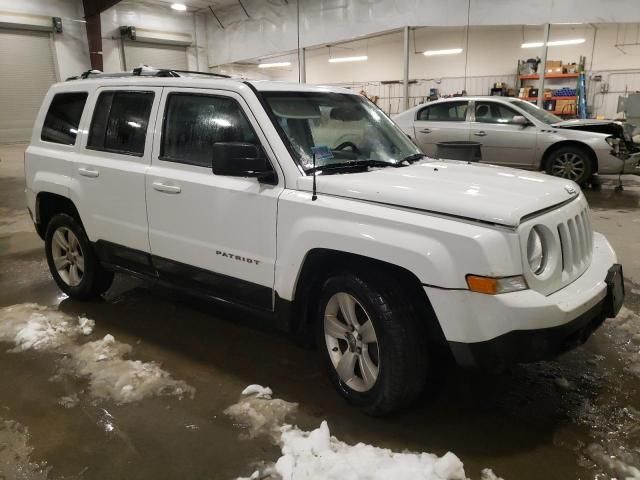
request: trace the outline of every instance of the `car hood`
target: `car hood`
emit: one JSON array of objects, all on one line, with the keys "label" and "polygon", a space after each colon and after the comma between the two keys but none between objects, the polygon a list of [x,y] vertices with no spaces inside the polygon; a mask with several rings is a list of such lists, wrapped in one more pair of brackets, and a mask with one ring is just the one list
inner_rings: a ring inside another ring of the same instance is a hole
[{"label": "car hood", "polygon": [[617,138],[621,138],[630,141],[634,127],[626,122],[607,120],[581,119],[573,119],[554,123],[552,126],[556,128],[568,129],[608,135],[612,135]]},{"label": "car hood", "polygon": [[[512,227],[518,226],[522,218],[565,202],[578,195],[580,190],[576,184],[570,181],[538,173],[496,166],[448,160],[434,160],[428,159],[406,167],[373,169],[367,172],[321,175],[317,176],[317,193],[349,198],[414,209]],[[312,176],[299,178],[298,189],[310,191],[312,187]]]}]

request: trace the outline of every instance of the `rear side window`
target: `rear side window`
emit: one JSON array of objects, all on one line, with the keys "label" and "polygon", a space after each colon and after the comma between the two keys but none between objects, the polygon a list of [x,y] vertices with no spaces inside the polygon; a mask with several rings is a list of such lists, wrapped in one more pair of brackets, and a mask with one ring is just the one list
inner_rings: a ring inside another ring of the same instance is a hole
[{"label": "rear side window", "polygon": [[97,150],[137,156],[143,156],[148,122],[154,98],[154,92],[134,91],[109,91],[101,93],[97,101],[90,128],[87,148]]},{"label": "rear side window", "polygon": [[447,102],[439,103],[426,107],[419,111],[417,119],[421,121],[465,121],[467,112],[468,102],[464,101],[460,101],[458,102]]},{"label": "rear side window", "polygon": [[88,96],[87,92],[70,92],[56,94],[53,98],[46,116],[41,133],[41,140],[61,144],[70,145],[74,145],[77,135],[80,121],[85,104]]},{"label": "rear side window", "polygon": [[212,144],[218,142],[241,142],[257,144],[258,140],[253,130],[237,102],[231,98],[193,94],[171,93],[167,100],[160,156],[162,160],[172,161],[194,165],[210,167],[212,162],[211,149]]}]

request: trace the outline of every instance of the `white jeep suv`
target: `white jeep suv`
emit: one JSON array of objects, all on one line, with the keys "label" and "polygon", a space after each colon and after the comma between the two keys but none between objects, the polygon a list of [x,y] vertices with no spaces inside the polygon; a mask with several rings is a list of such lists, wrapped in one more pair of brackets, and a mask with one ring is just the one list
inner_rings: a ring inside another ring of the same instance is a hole
[{"label": "white jeep suv", "polygon": [[252,82],[172,71],[139,70],[118,76],[90,74],[52,86],[43,102],[25,158],[28,207],[46,249],[49,268],[60,289],[73,298],[88,299],[108,290],[115,271],[148,278],[198,296],[246,306],[267,315],[276,325],[302,339],[313,338],[326,361],[332,379],[341,394],[370,414],[383,414],[409,404],[424,389],[428,370],[444,357],[432,353],[444,351],[463,366],[500,367],[512,362],[546,359],[583,342],[604,319],[618,313],[624,294],[621,268],[607,239],[590,229],[588,205],[578,186],[570,181],[515,169],[426,158],[393,122],[365,98],[344,89],[268,82]]}]

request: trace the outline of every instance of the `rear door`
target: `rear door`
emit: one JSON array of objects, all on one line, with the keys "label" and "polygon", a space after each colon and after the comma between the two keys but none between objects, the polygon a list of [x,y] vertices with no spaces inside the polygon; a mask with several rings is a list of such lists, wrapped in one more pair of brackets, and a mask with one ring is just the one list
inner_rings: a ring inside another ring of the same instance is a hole
[{"label": "rear door", "polygon": [[256,120],[240,95],[226,91],[166,88],[161,108],[163,121],[161,135],[156,135],[152,164],[146,175],[149,236],[153,262],[161,278],[174,284],[210,295],[269,310],[273,307],[273,289],[276,253],[277,200],[284,187],[284,177],[279,173],[279,185],[262,184],[256,178],[215,175],[212,171],[212,145],[217,142],[242,142],[260,145],[275,168],[279,168],[267,141]]},{"label": "rear door", "polygon": [[523,115],[502,102],[489,100],[483,101],[475,100],[471,125],[471,140],[481,143],[482,157],[482,162],[528,169],[538,165],[536,154],[537,132],[537,127],[530,125],[525,126],[512,123],[513,117]]},{"label": "rear door", "polygon": [[417,112],[414,126],[416,143],[422,148],[423,152],[429,156],[433,157],[437,156],[437,142],[462,141],[469,141],[469,125],[467,121],[468,100],[452,100],[452,101],[440,102],[425,106]]},{"label": "rear door", "polygon": [[153,122],[150,126],[150,119],[155,119],[161,95],[161,88],[127,86],[123,87],[104,87],[97,89],[89,100],[88,105],[96,105],[91,115],[87,115],[82,130],[81,147],[74,163],[73,181],[77,184],[71,189],[77,197],[72,199],[77,206],[90,240],[99,243],[99,253],[104,257],[106,249],[120,258],[105,259],[111,263],[127,264],[132,262],[136,268],[149,267],[147,258],[149,252],[148,231],[144,178],[145,172],[150,163],[153,137]]}]

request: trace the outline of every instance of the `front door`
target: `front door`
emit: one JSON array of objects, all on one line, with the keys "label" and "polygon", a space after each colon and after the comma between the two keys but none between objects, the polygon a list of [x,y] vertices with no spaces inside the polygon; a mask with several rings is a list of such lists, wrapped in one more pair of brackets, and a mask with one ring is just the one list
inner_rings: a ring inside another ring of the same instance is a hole
[{"label": "front door", "polygon": [[149,238],[153,262],[161,278],[188,289],[194,289],[209,295],[271,310],[273,306],[272,294],[276,254],[277,198],[283,189],[283,175],[279,175],[280,185],[266,185],[253,178],[213,175],[211,145],[216,142],[243,142],[261,145],[274,167],[278,168],[265,137],[241,96],[224,91],[166,88],[160,105],[163,120],[154,144],[152,163],[146,175],[146,186],[149,224]]},{"label": "front door", "polygon": [[519,168],[530,169],[538,166],[536,155],[537,129],[534,125],[522,125],[512,123],[512,117],[522,115],[503,103],[489,100],[480,102],[476,100],[474,107],[474,117],[471,123],[471,140],[481,143],[482,162]]},{"label": "front door", "polygon": [[437,158],[437,143],[441,142],[462,141],[469,141],[469,125],[466,121],[468,105],[468,101],[453,101],[439,102],[426,106],[418,111],[414,125],[414,138],[425,154],[433,158]]}]

